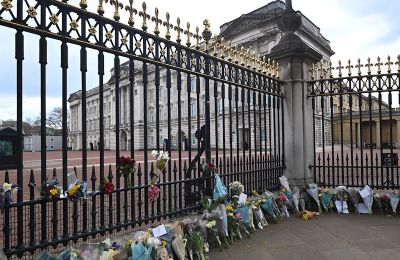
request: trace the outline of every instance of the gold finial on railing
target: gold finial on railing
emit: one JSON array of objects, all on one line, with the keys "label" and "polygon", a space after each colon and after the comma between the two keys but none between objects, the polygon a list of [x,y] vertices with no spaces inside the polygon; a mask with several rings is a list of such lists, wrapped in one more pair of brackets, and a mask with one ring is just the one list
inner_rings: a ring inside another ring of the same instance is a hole
[{"label": "gold finial on railing", "polygon": [[369,56],[367,59],[367,64],[365,66],[367,69],[368,76],[369,75],[371,74],[371,68],[373,65],[371,62],[371,60]]},{"label": "gold finial on railing", "polygon": [[383,66],[383,62],[382,64],[379,56],[377,58],[377,63],[374,65],[377,66],[377,73],[380,74],[381,74],[381,66]]},{"label": "gold finial on railing", "polygon": [[221,51],[220,56],[222,59],[225,59],[225,51],[227,48],[225,45],[225,41],[223,37],[222,36],[220,40],[220,44],[219,46]]},{"label": "gold finial on railing", "polygon": [[119,9],[123,9],[123,4],[118,2],[120,1],[118,0],[105,0],[106,4],[109,1],[112,6],[113,4],[114,8],[114,13],[113,17],[115,21],[119,21],[120,19]]},{"label": "gold finial on railing", "polygon": [[234,63],[238,64],[239,62],[239,51],[237,47],[237,45],[235,45],[233,49],[233,53],[234,57],[233,56]]},{"label": "gold finial on railing", "polygon": [[101,16],[103,16],[104,12],[104,9],[103,4],[104,0],[99,0],[99,4],[97,9],[97,13]]},{"label": "gold finial on railing", "polygon": [[200,45],[199,42],[201,38],[201,36],[199,34],[199,28],[197,25],[195,29],[196,33],[193,37],[196,39],[195,49],[198,49],[196,50],[200,49]]},{"label": "gold finial on railing", "polygon": [[227,48],[227,56],[228,54],[227,58],[229,62],[230,61],[231,63],[232,59],[232,51],[233,53],[231,41],[228,41]]},{"label": "gold finial on railing", "polygon": [[80,3],[80,5],[81,9],[86,10],[87,6],[87,0],[81,0]]},{"label": "gold finial on railing", "polygon": [[246,65],[249,69],[251,67],[251,63],[250,65],[251,61],[251,57],[250,48],[247,49],[246,60]]},{"label": "gold finial on railing", "polygon": [[266,68],[267,70],[266,64],[266,60],[264,55],[261,59],[261,70],[263,74],[266,74]]},{"label": "gold finial on railing", "polygon": [[216,56],[218,55],[218,45],[220,44],[218,44],[216,35],[213,35],[215,36],[211,39],[213,48],[213,55]]},{"label": "gold finial on railing", "polygon": [[362,73],[361,69],[363,66],[361,63],[360,57],[359,59],[358,57],[357,64],[356,66],[355,64],[355,68],[357,68],[358,72],[358,76],[361,76]]},{"label": "gold finial on railing", "polygon": [[395,63],[398,67],[398,73],[400,73],[400,55],[398,55],[397,58],[397,62]]},{"label": "gold finial on railing", "polygon": [[132,26],[134,25],[134,14],[137,14],[137,10],[133,7],[133,2],[134,2],[133,0],[129,0],[129,5],[127,5],[125,6],[125,10],[129,12],[129,16],[128,23],[131,27]]},{"label": "gold finial on railing", "polygon": [[257,56],[257,69],[260,73],[262,70],[262,63],[261,56],[259,53]]},{"label": "gold finial on railing", "polygon": [[329,62],[328,73],[329,71],[329,77],[332,78],[333,78],[333,72],[334,68],[332,66],[332,62]]},{"label": "gold finial on railing", "polygon": [[139,12],[139,16],[141,16],[143,18],[142,23],[142,27],[143,31],[146,31],[148,27],[147,24],[147,20],[150,20],[150,14],[149,16],[146,12],[147,7],[146,2],[143,2],[142,5],[142,11]]},{"label": "gold finial on railing", "polygon": [[151,18],[151,22],[152,21],[155,23],[154,34],[158,36],[160,33],[159,25],[162,25],[162,21],[163,20],[159,19],[159,11],[157,7],[155,9],[155,15]]},{"label": "gold finial on railing", "polygon": [[340,59],[338,62],[338,67],[335,68],[338,70],[338,76],[341,77],[342,77],[342,69],[344,69],[344,67],[342,65]]},{"label": "gold finial on railing", "polygon": [[183,30],[180,26],[180,19],[181,18],[177,17],[177,24],[174,28],[174,29],[177,33],[176,41],[179,45],[181,42],[181,32],[183,32]]},{"label": "gold finial on railing", "polygon": [[315,65],[314,62],[311,66],[310,71],[309,69],[311,80],[314,80],[315,78]]},{"label": "gold finial on railing", "polygon": [[245,50],[243,46],[241,46],[240,51],[240,63],[243,67],[245,64]]},{"label": "gold finial on railing", "polygon": [[320,79],[324,79],[325,75],[324,77],[324,70],[325,72],[324,66],[322,62],[317,63],[319,64],[318,73],[319,71]]},{"label": "gold finial on railing", "polygon": [[187,35],[186,46],[189,47],[191,46],[191,42],[190,40],[193,35],[190,31],[190,24],[188,21],[186,25],[187,29],[184,32],[185,35]]},{"label": "gold finial on railing", "polygon": [[208,53],[209,51],[209,42],[212,36],[212,33],[210,29],[210,23],[208,19],[206,19],[203,21],[204,29],[202,33],[202,36],[205,42],[205,52]]},{"label": "gold finial on railing", "polygon": [[391,62],[391,59],[389,55],[388,54],[387,60],[388,61],[384,64],[387,65],[387,71],[389,75],[391,72],[391,65],[393,65],[393,62]]},{"label": "gold finial on railing", "polygon": [[351,61],[349,58],[348,63],[348,65],[344,68],[348,69],[348,76],[351,76],[352,74],[352,73],[351,69],[354,68],[352,64],[351,66]]},{"label": "gold finial on railing", "polygon": [[166,28],[166,32],[165,37],[167,40],[170,40],[171,36],[170,31],[171,28],[172,30],[173,26],[170,22],[170,15],[167,11],[166,16],[166,21],[163,22],[163,26],[167,27]]},{"label": "gold finial on railing", "polygon": [[272,66],[270,58],[268,58],[267,63],[267,73],[270,77],[272,73]]},{"label": "gold finial on railing", "polygon": [[277,72],[275,59],[274,61],[273,59],[271,68],[272,70],[272,77],[274,77],[275,79]]}]

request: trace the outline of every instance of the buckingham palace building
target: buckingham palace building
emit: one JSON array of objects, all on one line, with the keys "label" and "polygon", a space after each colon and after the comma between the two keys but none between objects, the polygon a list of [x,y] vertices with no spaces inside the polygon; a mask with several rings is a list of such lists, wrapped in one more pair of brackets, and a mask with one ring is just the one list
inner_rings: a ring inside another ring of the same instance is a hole
[{"label": "buckingham palace building", "polygon": [[[147,105],[144,110],[142,74],[142,63],[135,61],[135,77],[133,94],[134,98],[134,115],[130,114],[130,91],[129,68],[128,62],[122,63],[120,69],[120,112],[119,137],[121,150],[129,150],[131,142],[130,126],[131,116],[135,127],[134,136],[134,149],[143,149],[143,135],[144,113],[147,113],[147,123],[148,149],[156,148],[158,142],[161,148],[168,136],[168,103],[166,81],[166,69],[161,67],[160,78],[160,85],[158,89],[159,103],[156,102],[155,65],[148,65]],[[223,24],[217,37],[231,42],[233,46],[244,47],[249,49],[262,57],[268,56],[272,48],[278,44],[282,36],[277,24],[278,18],[284,11],[286,5],[281,1],[273,1],[265,6]],[[171,140],[168,141],[173,149],[177,148],[180,133],[187,140],[190,134],[190,144],[186,142],[184,146],[193,145],[197,146],[197,141],[194,135],[198,127],[198,118],[201,126],[205,123],[205,107],[204,78],[200,82],[202,87],[200,94],[196,93],[196,77],[188,79],[185,73],[182,73],[181,110],[181,121],[178,120],[178,105],[177,74],[176,70],[171,70],[171,98],[170,102],[171,114]],[[225,127],[222,123],[221,116],[228,117],[230,111],[227,98],[222,102],[223,97],[220,86],[214,92],[214,84],[211,80],[210,89],[211,144],[214,149],[217,145],[222,148],[223,132],[227,136],[229,131],[213,131],[216,118],[219,125],[218,129],[231,129],[234,143],[240,143],[240,149],[245,148],[247,140],[253,140],[252,135],[265,136],[262,132],[272,132],[268,125],[253,130],[248,123],[254,121],[254,116],[259,117],[257,107],[249,106],[242,110],[240,101],[238,108],[231,109],[232,113],[233,125],[230,125],[229,120],[225,120]],[[115,105],[115,84],[114,69],[111,68],[111,77],[104,85],[104,105],[103,109],[104,121],[104,148],[112,150],[116,148]],[[302,26],[296,33],[311,47],[322,54],[322,63],[327,64],[334,53],[330,47],[330,42],[322,36],[319,27],[298,11],[302,19]],[[98,149],[100,133],[99,122],[99,86],[87,91],[86,97],[87,119],[87,148],[94,150]],[[78,91],[71,94],[68,100],[70,109],[69,134],[69,147],[73,150],[82,150],[82,121],[81,117],[82,107],[82,92]],[[264,138],[258,138],[258,144],[267,150],[272,148]],[[250,120],[243,125],[240,114],[244,111],[250,115]],[[156,112],[159,117],[159,140],[156,136]],[[324,133],[329,139],[331,126],[324,127],[328,132]],[[316,114],[316,120],[318,121],[319,112],[317,107]],[[319,120],[324,122],[328,125],[330,120]],[[179,133],[178,125],[179,121],[181,124]],[[238,124],[239,133],[235,132]],[[319,125],[315,131],[320,131]],[[250,108],[252,112],[248,113]],[[189,121],[191,126],[189,130]]]}]

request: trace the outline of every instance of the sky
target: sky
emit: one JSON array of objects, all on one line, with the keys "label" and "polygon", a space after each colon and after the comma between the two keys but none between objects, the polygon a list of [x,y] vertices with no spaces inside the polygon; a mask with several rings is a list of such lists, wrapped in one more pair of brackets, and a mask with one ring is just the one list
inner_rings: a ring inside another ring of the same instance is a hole
[{"label": "sky", "polygon": [[[384,61],[389,53],[393,60],[400,52],[400,30],[398,12],[400,8],[400,1],[396,0],[331,0],[327,1],[315,0],[293,0],[293,9],[299,10],[321,29],[321,34],[331,42],[331,48],[337,53],[331,58],[334,65],[339,59],[346,63],[349,58],[355,61],[358,57],[365,63],[368,56],[374,61],[379,55]],[[205,18],[210,20],[213,34],[218,34],[220,25],[263,6],[269,3],[269,0],[254,0],[248,1],[226,0],[204,0],[200,1],[186,0],[170,0],[166,1],[156,0],[147,0],[147,11],[150,15],[154,14],[154,8],[158,7],[161,19],[165,17],[165,12],[169,12],[171,16],[171,21],[176,21],[176,17],[180,16],[182,27],[189,21],[193,29],[197,25],[202,29],[202,23]],[[16,65],[14,57],[14,30],[0,26],[0,120],[16,119]],[[38,44],[39,40],[37,36],[25,33],[25,45],[23,105],[23,118],[37,118],[40,114],[40,70]],[[47,89],[47,110],[61,106],[61,80],[60,57],[60,43],[53,40],[48,40]],[[72,93],[80,89],[79,50],[78,46],[69,45],[68,94]],[[97,55],[95,51],[88,50],[88,88],[96,87],[98,82],[97,69]],[[112,67],[112,57],[106,55],[106,80],[109,76],[109,71]],[[97,7],[97,1],[88,1],[89,5],[88,11],[94,11]],[[105,16],[111,17],[113,11],[112,7],[107,7]],[[134,6],[141,11],[141,2],[134,1]],[[123,14],[120,21],[127,21],[127,14]],[[70,0],[70,4],[77,5],[78,0]],[[140,25],[140,18],[136,16],[136,26]],[[126,5],[128,0],[120,1]]]}]

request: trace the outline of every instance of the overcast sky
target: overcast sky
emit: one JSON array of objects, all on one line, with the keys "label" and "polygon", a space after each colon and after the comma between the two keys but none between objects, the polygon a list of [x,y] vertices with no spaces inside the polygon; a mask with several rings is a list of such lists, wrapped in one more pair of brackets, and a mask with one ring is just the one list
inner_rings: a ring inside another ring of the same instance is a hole
[{"label": "overcast sky", "polygon": [[[399,19],[400,1],[396,0],[331,0],[327,1],[315,0],[293,0],[293,9],[299,10],[320,28],[323,36],[331,41],[331,47],[336,53],[332,58],[333,63],[340,59],[346,61],[350,58],[354,60],[359,57],[365,62],[366,58],[371,57],[374,61],[378,55],[385,58],[389,53],[394,59],[400,52],[400,32]],[[218,34],[219,26],[244,14],[261,7],[271,1],[255,0],[247,1],[225,0],[205,0],[199,1],[183,0],[148,0],[147,5],[149,14],[153,15],[154,6],[159,8],[161,18],[165,17],[166,10],[170,13],[172,22],[179,16],[183,26],[188,20],[192,25],[192,29],[198,24],[202,29],[202,22],[206,17],[210,20],[213,33]],[[14,58],[14,31],[10,29],[0,28],[0,119],[7,119],[16,118],[16,82],[15,78],[16,66]],[[38,37],[25,33],[24,88],[24,118],[34,118],[40,115],[40,68],[38,62]],[[60,43],[49,39],[48,44],[49,53],[48,60],[47,90],[48,110],[61,105]],[[80,90],[79,55],[79,47],[69,45],[70,61],[68,73],[68,94]],[[96,61],[97,53],[89,50],[88,89],[97,86],[98,79]],[[92,11],[97,8],[97,1],[88,1]],[[112,66],[112,60],[109,55],[106,66],[107,72]],[[107,17],[112,17],[112,8],[106,8]],[[135,2],[136,9],[141,9],[141,2]],[[136,17],[136,24],[140,24],[139,17]],[[75,4],[78,0],[73,0],[69,3]],[[126,14],[121,19],[127,21]]]}]

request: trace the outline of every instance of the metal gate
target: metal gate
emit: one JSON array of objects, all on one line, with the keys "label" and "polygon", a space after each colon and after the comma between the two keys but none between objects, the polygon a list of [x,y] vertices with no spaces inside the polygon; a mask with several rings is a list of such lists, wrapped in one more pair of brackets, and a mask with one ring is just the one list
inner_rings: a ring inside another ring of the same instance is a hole
[{"label": "metal gate", "polygon": [[[15,50],[17,113],[16,117],[17,139],[17,169],[5,172],[5,181],[17,183],[23,190],[18,191],[16,202],[6,205],[2,218],[3,234],[1,244],[7,256],[27,256],[39,249],[64,245],[83,240],[94,240],[102,236],[151,224],[162,219],[183,215],[200,207],[200,197],[191,194],[211,193],[212,182],[206,180],[206,186],[194,185],[202,177],[199,170],[201,161],[214,162],[225,183],[240,179],[248,191],[276,187],[284,166],[282,92],[278,66],[243,49],[232,47],[221,39],[212,39],[208,21],[204,21],[204,30],[200,33],[198,26],[193,34],[189,23],[182,29],[179,17],[174,24],[167,13],[165,19],[161,19],[157,8],[151,17],[144,2],[139,12],[130,0],[125,6],[119,0],[111,0],[114,20],[104,17],[107,1],[100,0],[96,13],[88,11],[87,0],[81,0],[79,7],[68,4],[67,0],[2,0],[0,8],[0,27],[15,30],[15,46],[5,46],[10,52]],[[26,35],[38,35],[38,41],[28,41],[29,45],[38,45],[40,73],[40,106],[41,142],[40,165],[29,170],[29,161],[24,159],[23,144],[23,110],[25,85],[30,80],[24,74],[27,44]],[[48,61],[60,57],[60,67],[57,72],[61,79],[60,88],[62,95],[62,154],[59,167],[51,166],[55,162],[46,151],[46,93],[55,82],[50,82]],[[87,181],[91,195],[88,200],[70,201],[64,198],[48,201],[41,198],[30,182],[39,185],[51,176],[58,177],[65,191],[68,183],[68,174],[71,170],[75,172],[80,180]],[[159,179],[160,195],[154,203],[150,203],[148,197],[149,180],[148,175],[155,165],[148,152],[152,149],[161,150],[165,148],[173,156],[165,172]],[[122,154],[137,159],[137,171],[129,180],[115,173]],[[76,64],[71,57],[76,54],[79,60],[80,90],[72,93],[69,72]],[[99,192],[99,185],[104,184],[105,179],[115,184],[115,191],[109,195]],[[98,87],[88,86],[88,74],[95,66]],[[106,80],[106,62],[113,60],[112,79]],[[206,155],[188,170],[190,163],[203,148]],[[194,134],[204,125],[204,148]],[[120,12],[126,12],[129,18],[126,24],[120,20]],[[135,18],[141,21],[141,29],[134,28]],[[81,150],[77,159],[69,149]],[[60,46],[54,49],[48,46],[49,40]],[[94,52],[94,59],[89,55]]]},{"label": "metal gate", "polygon": [[313,108],[314,142],[314,180],[321,185],[326,186],[345,185],[359,187],[366,185],[379,189],[399,188],[398,148],[400,147],[400,91],[400,55],[395,62],[389,57],[383,61],[378,57],[375,64],[368,57],[366,65],[359,60],[353,65],[350,60],[343,66],[339,60],[339,65],[335,68],[331,65],[318,64],[311,69],[312,80],[308,84],[308,95],[311,100]]}]

